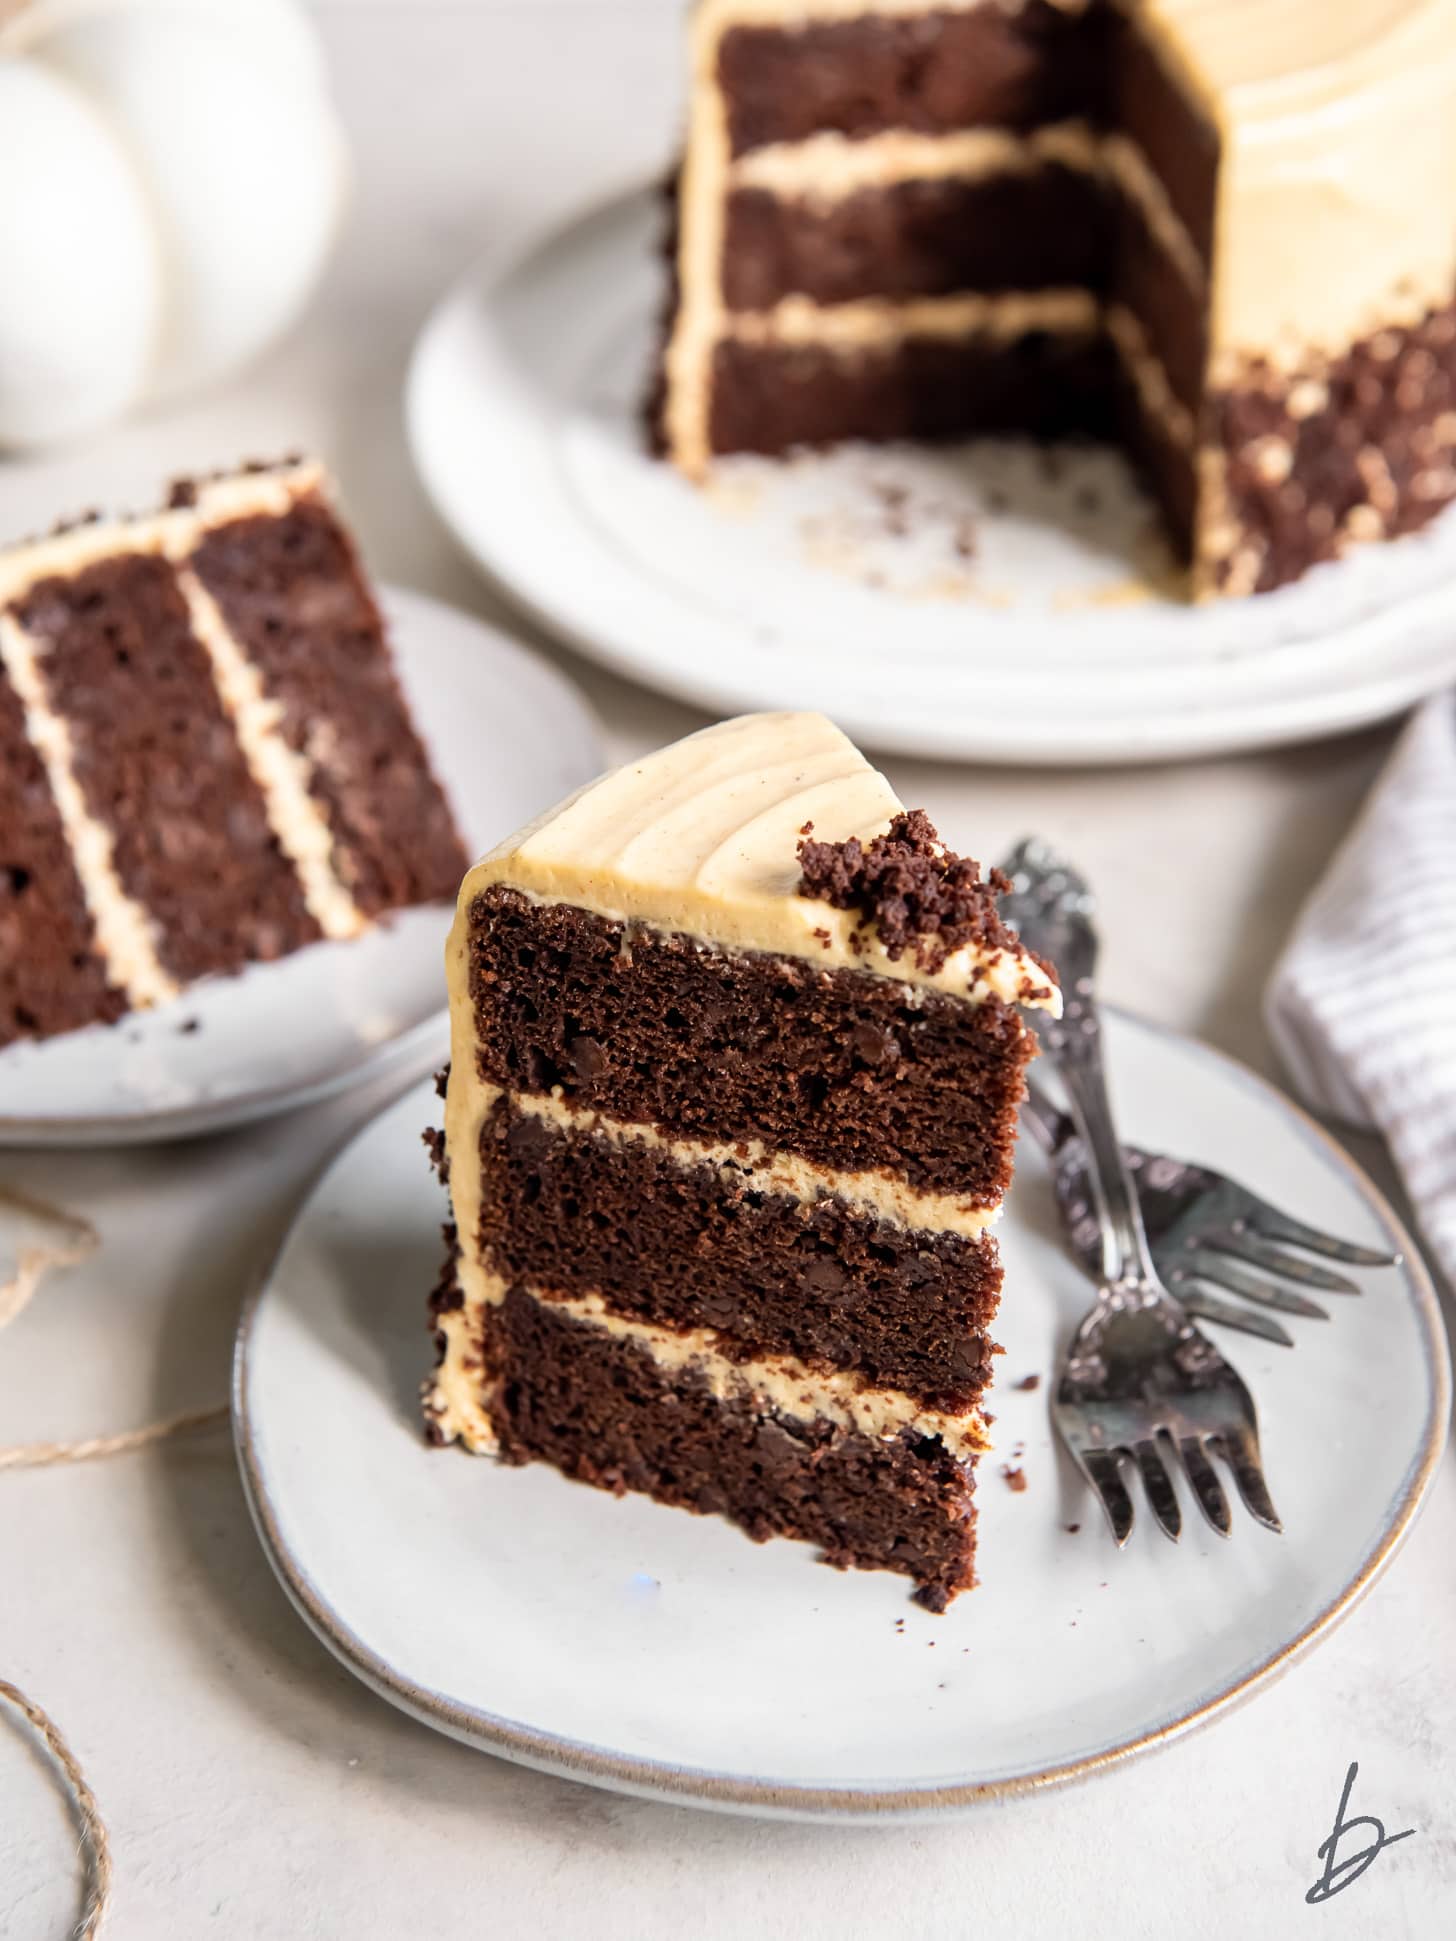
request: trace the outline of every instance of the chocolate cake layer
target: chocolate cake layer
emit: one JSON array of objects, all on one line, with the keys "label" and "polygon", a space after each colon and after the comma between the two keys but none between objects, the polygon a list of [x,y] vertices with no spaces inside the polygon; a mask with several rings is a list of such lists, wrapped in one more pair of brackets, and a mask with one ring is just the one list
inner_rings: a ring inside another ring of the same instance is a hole
[{"label": "chocolate cake layer", "polygon": [[91,813],[113,834],[115,871],[125,892],[144,907],[157,927],[157,954],[168,972],[182,981],[280,955],[318,938],[292,865],[280,850],[217,693],[207,655],[191,631],[188,612],[170,565],[151,554],[116,555],[71,577],[38,581],[12,609],[18,624],[44,645],[40,661],[48,703],[68,726],[76,778]]},{"label": "chocolate cake layer", "polygon": [[498,885],[479,894],[470,908],[468,975],[484,1078],[505,1089],[544,1093],[558,1086],[571,1103],[712,1142],[755,1138],[825,1166],[850,1171],[883,1168],[903,1174],[914,1186],[957,1194],[982,1207],[996,1205],[1009,1182],[1023,1069],[1034,1043],[1015,1010],[994,997],[978,1006],[870,973],[818,969],[806,960],[713,951],[684,937],[625,927],[570,905],[539,904]]},{"label": "chocolate cake layer", "polygon": [[719,47],[718,76],[724,95],[733,154],[830,130],[858,136],[894,127],[937,134],[981,125],[1025,128],[1096,110],[1103,91],[1107,17],[1099,7],[1080,14],[1037,0],[1011,10],[994,4],[972,11],[930,11],[917,17],[876,16],[869,0],[863,16],[792,26],[735,26],[726,31]]},{"label": "chocolate cake layer", "polygon": [[1118,195],[1113,219],[1114,245],[1106,287],[1111,299],[1131,312],[1137,320],[1174,396],[1194,413],[1199,409],[1205,389],[1208,338],[1206,287],[1192,283],[1149,227],[1145,214],[1124,195]]},{"label": "chocolate cake layer", "polygon": [[726,1516],[757,1542],[780,1535],[815,1543],[835,1567],[887,1568],[915,1579],[918,1600],[936,1611],[973,1581],[975,1521],[972,1466],[951,1457],[939,1440],[904,1434],[889,1440],[870,1439],[822,1419],[806,1422],[717,1398],[693,1374],[667,1372],[639,1347],[552,1309],[514,1288],[501,1307],[486,1310],[483,1349],[490,1372],[489,1407],[505,1461],[547,1460],[572,1478],[620,1493],[639,1490],[668,1505]]},{"label": "chocolate cake layer", "polygon": [[365,583],[349,539],[323,501],[304,499],[279,518],[246,518],[211,529],[189,561],[282,710],[280,733],[314,765],[309,791],[323,807],[334,839],[334,869],[364,913],[452,898],[468,863],[386,655],[379,650],[382,621]]},{"label": "chocolate cake layer", "polygon": [[1172,439],[1143,408],[1143,401],[1125,377],[1116,389],[1116,405],[1121,414],[1118,441],[1148,493],[1157,502],[1175,559],[1188,566],[1194,547],[1194,526],[1198,512],[1198,453]]},{"label": "chocolate cake layer", "polygon": [[722,267],[723,300],[733,310],[764,310],[791,293],[829,304],[869,297],[935,296],[965,291],[1098,287],[1110,262],[1113,207],[1105,185],[1089,172],[1052,160],[1037,167],[968,178],[937,177],[868,188],[837,198],[789,197],[759,187],[741,187],[728,196]]},{"label": "chocolate cake layer", "polygon": [[1198,504],[1199,477],[1197,451],[1170,437],[1148,413],[1132,382],[1124,376],[1117,387],[1116,402],[1120,417],[1119,441],[1133,468],[1159,506],[1174,556],[1185,566],[1192,560]]},{"label": "chocolate cake layer", "polygon": [[991,1375],[992,1345],[985,1336],[999,1301],[1001,1270],[994,1239],[904,1228],[857,1212],[841,1200],[802,1201],[746,1188],[714,1165],[688,1166],[633,1140],[575,1134],[501,1099],[487,1118],[480,1141],[483,1188],[480,1240],[483,1260],[506,1280],[570,1294],[600,1292],[612,1311],[665,1326],[720,1330],[720,1351],[738,1360],[788,1352],[804,1361],[852,1370],[878,1386],[898,1388],[930,1407],[956,1412],[974,1407]]},{"label": "chocolate cake layer", "polygon": [[1239,536],[1219,565],[1220,584],[1242,591],[1269,591],[1347,549],[1351,542],[1389,537],[1420,529],[1456,497],[1456,307],[1456,302],[1431,313],[1413,328],[1381,330],[1335,360],[1284,373],[1260,362],[1247,365],[1236,383],[1216,392],[1211,401],[1215,444],[1226,456],[1225,488],[1229,514]]},{"label": "chocolate cake layer", "polygon": [[95,949],[94,930],[42,762],[25,733],[23,705],[0,670],[0,1046],[29,1035],[41,1037],[118,1017],[125,1008],[125,997],[111,985]]},{"label": "chocolate cake layer", "polygon": [[1134,14],[1125,16],[1118,8],[1106,10],[1108,44],[1106,55],[1106,119],[1132,141],[1149,163],[1205,265],[1212,262],[1220,145],[1217,129],[1195,110],[1186,87],[1179,85],[1150,43]]},{"label": "chocolate cake layer", "polygon": [[910,337],[871,351],[844,353],[810,345],[719,344],[714,358],[710,437],[712,451],[773,453],[852,438],[942,440],[975,433],[1015,432],[1041,438],[1110,436],[1114,422],[1111,389],[1115,374],[1112,348],[1098,337],[1035,330],[1017,339]]}]

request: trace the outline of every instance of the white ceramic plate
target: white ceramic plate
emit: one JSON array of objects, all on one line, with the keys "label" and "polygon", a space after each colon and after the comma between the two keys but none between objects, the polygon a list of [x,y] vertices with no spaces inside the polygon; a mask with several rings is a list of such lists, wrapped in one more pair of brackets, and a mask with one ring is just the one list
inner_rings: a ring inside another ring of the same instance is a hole
[{"label": "white ceramic plate", "polygon": [[[319,1181],[242,1323],[235,1364],[234,1423],[249,1500],[266,1549],[296,1606],[322,1639],[375,1690],[417,1717],[483,1749],[613,1788],[740,1810],[815,1817],[937,1811],[1087,1774],[1184,1731],[1270,1678],[1319,1637],[1375,1579],[1409,1525],[1438,1459],[1449,1402],[1446,1351],[1434,1294],[1389,1209],[1344,1154],[1272,1089],[1210,1049],[1117,1017],[1109,1042],[1119,1108],[1138,1141],[1249,1173],[1273,1199],[1346,1237],[1405,1248],[1408,1265],[1371,1276],[1326,1324],[1304,1323],[1293,1351],[1237,1335],[1226,1342],[1259,1405],[1268,1477],[1288,1534],[1277,1538],[1237,1511],[1232,1540],[1214,1538],[1187,1502],[1183,1542],[1172,1548],[1144,1515],[1126,1552],[1116,1553],[1092,1501],[1054,1451],[1046,1406],[1054,1354],[1091,1292],[1059,1248],[1043,1162],[1030,1150],[1002,1227],[1008,1293],[995,1331],[1008,1348],[994,1402],[1000,1448],[982,1467],[980,1587],[936,1619],[911,1604],[903,1578],[827,1570],[806,1544],[756,1546],[725,1523],[572,1484],[542,1465],[513,1470],[421,1442],[417,1391],[430,1359],[423,1303],[438,1267],[443,1200],[417,1145],[440,1105],[427,1084],[410,1091],[354,1140]],[[1029,1486],[1015,1494],[997,1471],[1017,1450]],[[1035,1394],[1014,1387],[1028,1372],[1044,1378]]]},{"label": "white ceramic plate", "polygon": [[[163,1007],[46,1041],[16,1043],[0,1052],[0,1144],[75,1146],[167,1139],[223,1129],[341,1090],[396,1062],[404,1073],[434,1057],[443,1042],[443,946],[453,912],[436,906],[403,912],[355,940],[320,944],[233,977],[206,979]],[[603,758],[591,714],[572,686],[552,668],[478,620],[417,593],[390,589],[384,598],[400,679],[467,846],[476,854],[601,770]]]},{"label": "white ceramic plate", "polygon": [[468,552],[511,598],[584,652],[647,684],[725,713],[760,707],[824,707],[856,738],[882,750],[1007,761],[1128,762],[1311,738],[1388,716],[1456,674],[1456,520],[1397,546],[1367,549],[1277,594],[1202,610],[1152,592],[1146,578],[1157,522],[1114,453],[1091,451],[1045,460],[1029,446],[1003,443],[933,449],[852,447],[779,465],[746,457],[720,462],[706,491],[696,491],[645,453],[639,420],[661,295],[655,198],[635,190],[583,216],[509,263],[478,266],[439,307],[418,342],[406,399],[413,451],[427,489]]}]

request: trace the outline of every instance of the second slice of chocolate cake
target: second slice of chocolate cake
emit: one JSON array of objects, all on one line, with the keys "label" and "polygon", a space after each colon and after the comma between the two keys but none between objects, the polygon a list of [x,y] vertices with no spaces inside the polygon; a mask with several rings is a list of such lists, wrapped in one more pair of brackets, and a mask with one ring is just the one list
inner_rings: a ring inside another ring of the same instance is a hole
[{"label": "second slice of chocolate cake", "polygon": [[322,467],[302,459],[178,485],[160,513],[83,523],[0,552],[0,1049],[15,1039],[44,1038],[171,1001],[196,980],[275,960],[324,939],[351,939],[396,909],[453,899],[467,858],[396,675],[384,622]]},{"label": "second slice of chocolate cake", "polygon": [[974,1581],[974,1468],[987,1443],[983,1406],[1002,1274],[992,1227],[1010,1178],[1017,1106],[1032,1042],[1019,1007],[1059,1008],[1055,980],[999,922],[995,882],[947,851],[831,723],[816,714],[765,714],[729,721],[601,779],[494,851],[465,878],[449,950],[453,1057],[440,1162],[450,1184],[456,1244],[433,1306],[439,1364],[425,1394],[431,1437],[516,1461],[545,1460],[577,1479],[728,1517],[758,1540],[777,1534],[813,1541],[831,1563],[904,1572],[933,1610]]}]

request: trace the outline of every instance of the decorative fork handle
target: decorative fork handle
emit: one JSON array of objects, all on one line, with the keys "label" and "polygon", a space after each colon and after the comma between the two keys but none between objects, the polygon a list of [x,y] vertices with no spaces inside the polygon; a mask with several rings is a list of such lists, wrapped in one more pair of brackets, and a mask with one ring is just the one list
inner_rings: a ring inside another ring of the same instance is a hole
[{"label": "decorative fork handle", "polygon": [[1039,1023],[1041,1041],[1056,1065],[1085,1148],[1102,1231],[1103,1279],[1111,1286],[1140,1281],[1157,1282],[1136,1191],[1115,1127],[1104,1065],[1100,1018],[1089,978],[1064,995],[1063,1019]]},{"label": "decorative fork handle", "polygon": [[1110,1285],[1157,1280],[1132,1177],[1117,1136],[1103,1062],[1101,1022],[1094,992],[1098,939],[1092,919],[1093,900],[1085,880],[1044,845],[1034,840],[1023,843],[1005,865],[1014,887],[1002,910],[1029,947],[1052,960],[1062,977],[1063,1017],[1059,1020],[1034,1012],[1033,1026],[1061,1076],[1083,1142],[1102,1233],[1104,1282]]}]

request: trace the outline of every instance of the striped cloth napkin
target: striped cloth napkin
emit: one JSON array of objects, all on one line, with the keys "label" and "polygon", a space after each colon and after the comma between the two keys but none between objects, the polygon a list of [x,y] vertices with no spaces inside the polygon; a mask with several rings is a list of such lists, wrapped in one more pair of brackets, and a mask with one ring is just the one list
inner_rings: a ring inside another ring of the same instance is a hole
[{"label": "striped cloth napkin", "polygon": [[1448,1279],[1456,1283],[1456,695],[1444,694],[1425,703],[1410,720],[1355,826],[1302,911],[1266,992],[1265,1020],[1295,1087],[1316,1110],[1383,1134],[1434,1256]]}]

